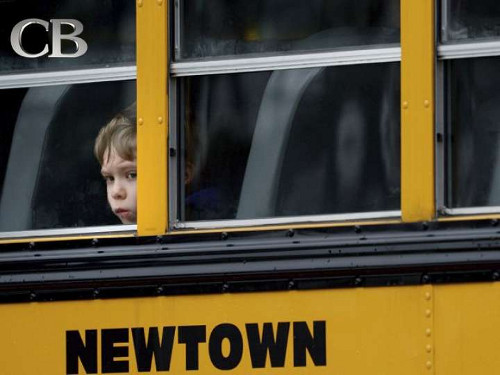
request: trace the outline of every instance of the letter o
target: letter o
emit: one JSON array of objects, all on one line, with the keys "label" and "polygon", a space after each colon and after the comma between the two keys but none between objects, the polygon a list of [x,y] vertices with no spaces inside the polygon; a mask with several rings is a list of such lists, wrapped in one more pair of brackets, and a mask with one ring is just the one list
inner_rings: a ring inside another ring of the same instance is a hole
[{"label": "letter o", "polygon": [[[236,325],[230,324],[221,324],[216,326],[211,333],[209,340],[209,353],[212,364],[218,369],[223,370],[231,370],[238,366],[241,360],[243,352],[243,341],[241,333]],[[222,352],[222,343],[224,339],[228,339],[230,343],[230,353],[225,357]]]}]

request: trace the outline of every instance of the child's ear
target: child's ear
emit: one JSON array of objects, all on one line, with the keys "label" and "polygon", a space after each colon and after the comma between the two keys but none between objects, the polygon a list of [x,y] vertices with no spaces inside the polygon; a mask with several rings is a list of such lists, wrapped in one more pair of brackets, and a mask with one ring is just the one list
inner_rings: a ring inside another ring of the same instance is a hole
[{"label": "child's ear", "polygon": [[185,169],[185,185],[189,185],[192,181],[193,178],[194,168],[193,164],[190,162],[186,162]]}]

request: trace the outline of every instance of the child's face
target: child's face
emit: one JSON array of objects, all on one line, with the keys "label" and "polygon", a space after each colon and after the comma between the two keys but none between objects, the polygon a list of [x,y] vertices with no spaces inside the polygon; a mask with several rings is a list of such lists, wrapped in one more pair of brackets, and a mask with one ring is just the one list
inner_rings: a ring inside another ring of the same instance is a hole
[{"label": "child's face", "polygon": [[109,204],[114,214],[120,219],[123,224],[135,224],[137,219],[136,186],[136,179],[137,175],[136,160],[131,161],[123,159],[117,153],[113,147],[104,153],[104,161],[101,169],[101,173],[106,182],[107,188],[107,196]]}]

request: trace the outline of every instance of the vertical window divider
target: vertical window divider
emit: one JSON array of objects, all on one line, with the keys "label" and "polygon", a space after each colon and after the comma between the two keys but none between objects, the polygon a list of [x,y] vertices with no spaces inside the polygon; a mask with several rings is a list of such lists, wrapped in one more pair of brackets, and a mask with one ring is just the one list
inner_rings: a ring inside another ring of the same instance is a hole
[{"label": "vertical window divider", "polygon": [[401,198],[402,221],[411,222],[432,220],[435,216],[435,133],[434,129],[435,115],[435,24],[434,19],[435,7],[434,0],[401,0],[401,46],[402,50],[401,69]]},{"label": "vertical window divider", "polygon": [[168,226],[167,173],[168,111],[168,94],[167,89],[168,59],[167,44],[168,0],[136,0],[137,28],[137,166],[138,170],[137,185],[137,235],[157,235],[164,234]]}]

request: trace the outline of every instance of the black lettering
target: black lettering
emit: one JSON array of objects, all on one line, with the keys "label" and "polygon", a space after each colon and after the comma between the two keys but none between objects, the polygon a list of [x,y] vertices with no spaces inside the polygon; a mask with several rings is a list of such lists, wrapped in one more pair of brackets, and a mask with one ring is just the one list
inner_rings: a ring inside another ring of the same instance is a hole
[{"label": "black lettering", "polygon": [[[210,336],[209,343],[209,353],[212,363],[217,369],[224,370],[231,370],[238,366],[241,360],[243,352],[243,341],[242,336],[238,328],[232,324],[220,324],[214,328]],[[224,339],[228,339],[230,343],[230,351],[227,357],[222,354],[222,343]]]},{"label": "black lettering", "polygon": [[199,357],[198,344],[206,341],[206,327],[201,325],[199,326],[178,326],[178,342],[182,344],[186,344],[186,370],[198,370],[199,366]]},{"label": "black lettering", "polygon": [[78,374],[78,360],[79,358],[87,374],[97,374],[97,330],[85,330],[85,344],[80,335],[79,331],[73,330],[75,331],[66,331],[66,374]]},{"label": "black lettering", "polygon": [[125,328],[121,329],[104,329],[101,331],[102,353],[102,373],[125,373],[129,371],[129,365],[128,360],[122,360],[118,361],[114,358],[123,357],[128,357],[128,346],[114,346],[114,344],[121,343],[128,343],[129,339],[129,333],[128,329]]},{"label": "black lettering", "polygon": [[276,339],[274,336],[273,327],[272,323],[264,323],[263,326],[262,336],[260,338],[258,324],[254,323],[246,324],[246,328],[252,365],[253,368],[264,368],[266,364],[267,353],[269,352],[271,367],[284,367],[288,340],[288,336],[290,324],[289,322],[279,322],[278,325]]},{"label": "black lettering", "polygon": [[153,357],[154,357],[157,371],[169,371],[171,361],[175,332],[175,326],[169,326],[164,328],[160,345],[158,327],[149,328],[148,338],[146,343],[145,331],[144,328],[132,328],[132,334],[134,347],[136,355],[137,368],[139,372],[150,372],[151,370]]},{"label": "black lettering", "polygon": [[306,350],[308,351],[315,366],[326,366],[326,321],[313,321],[313,336],[310,332],[306,322],[293,322],[294,342],[294,367],[306,367]]}]

